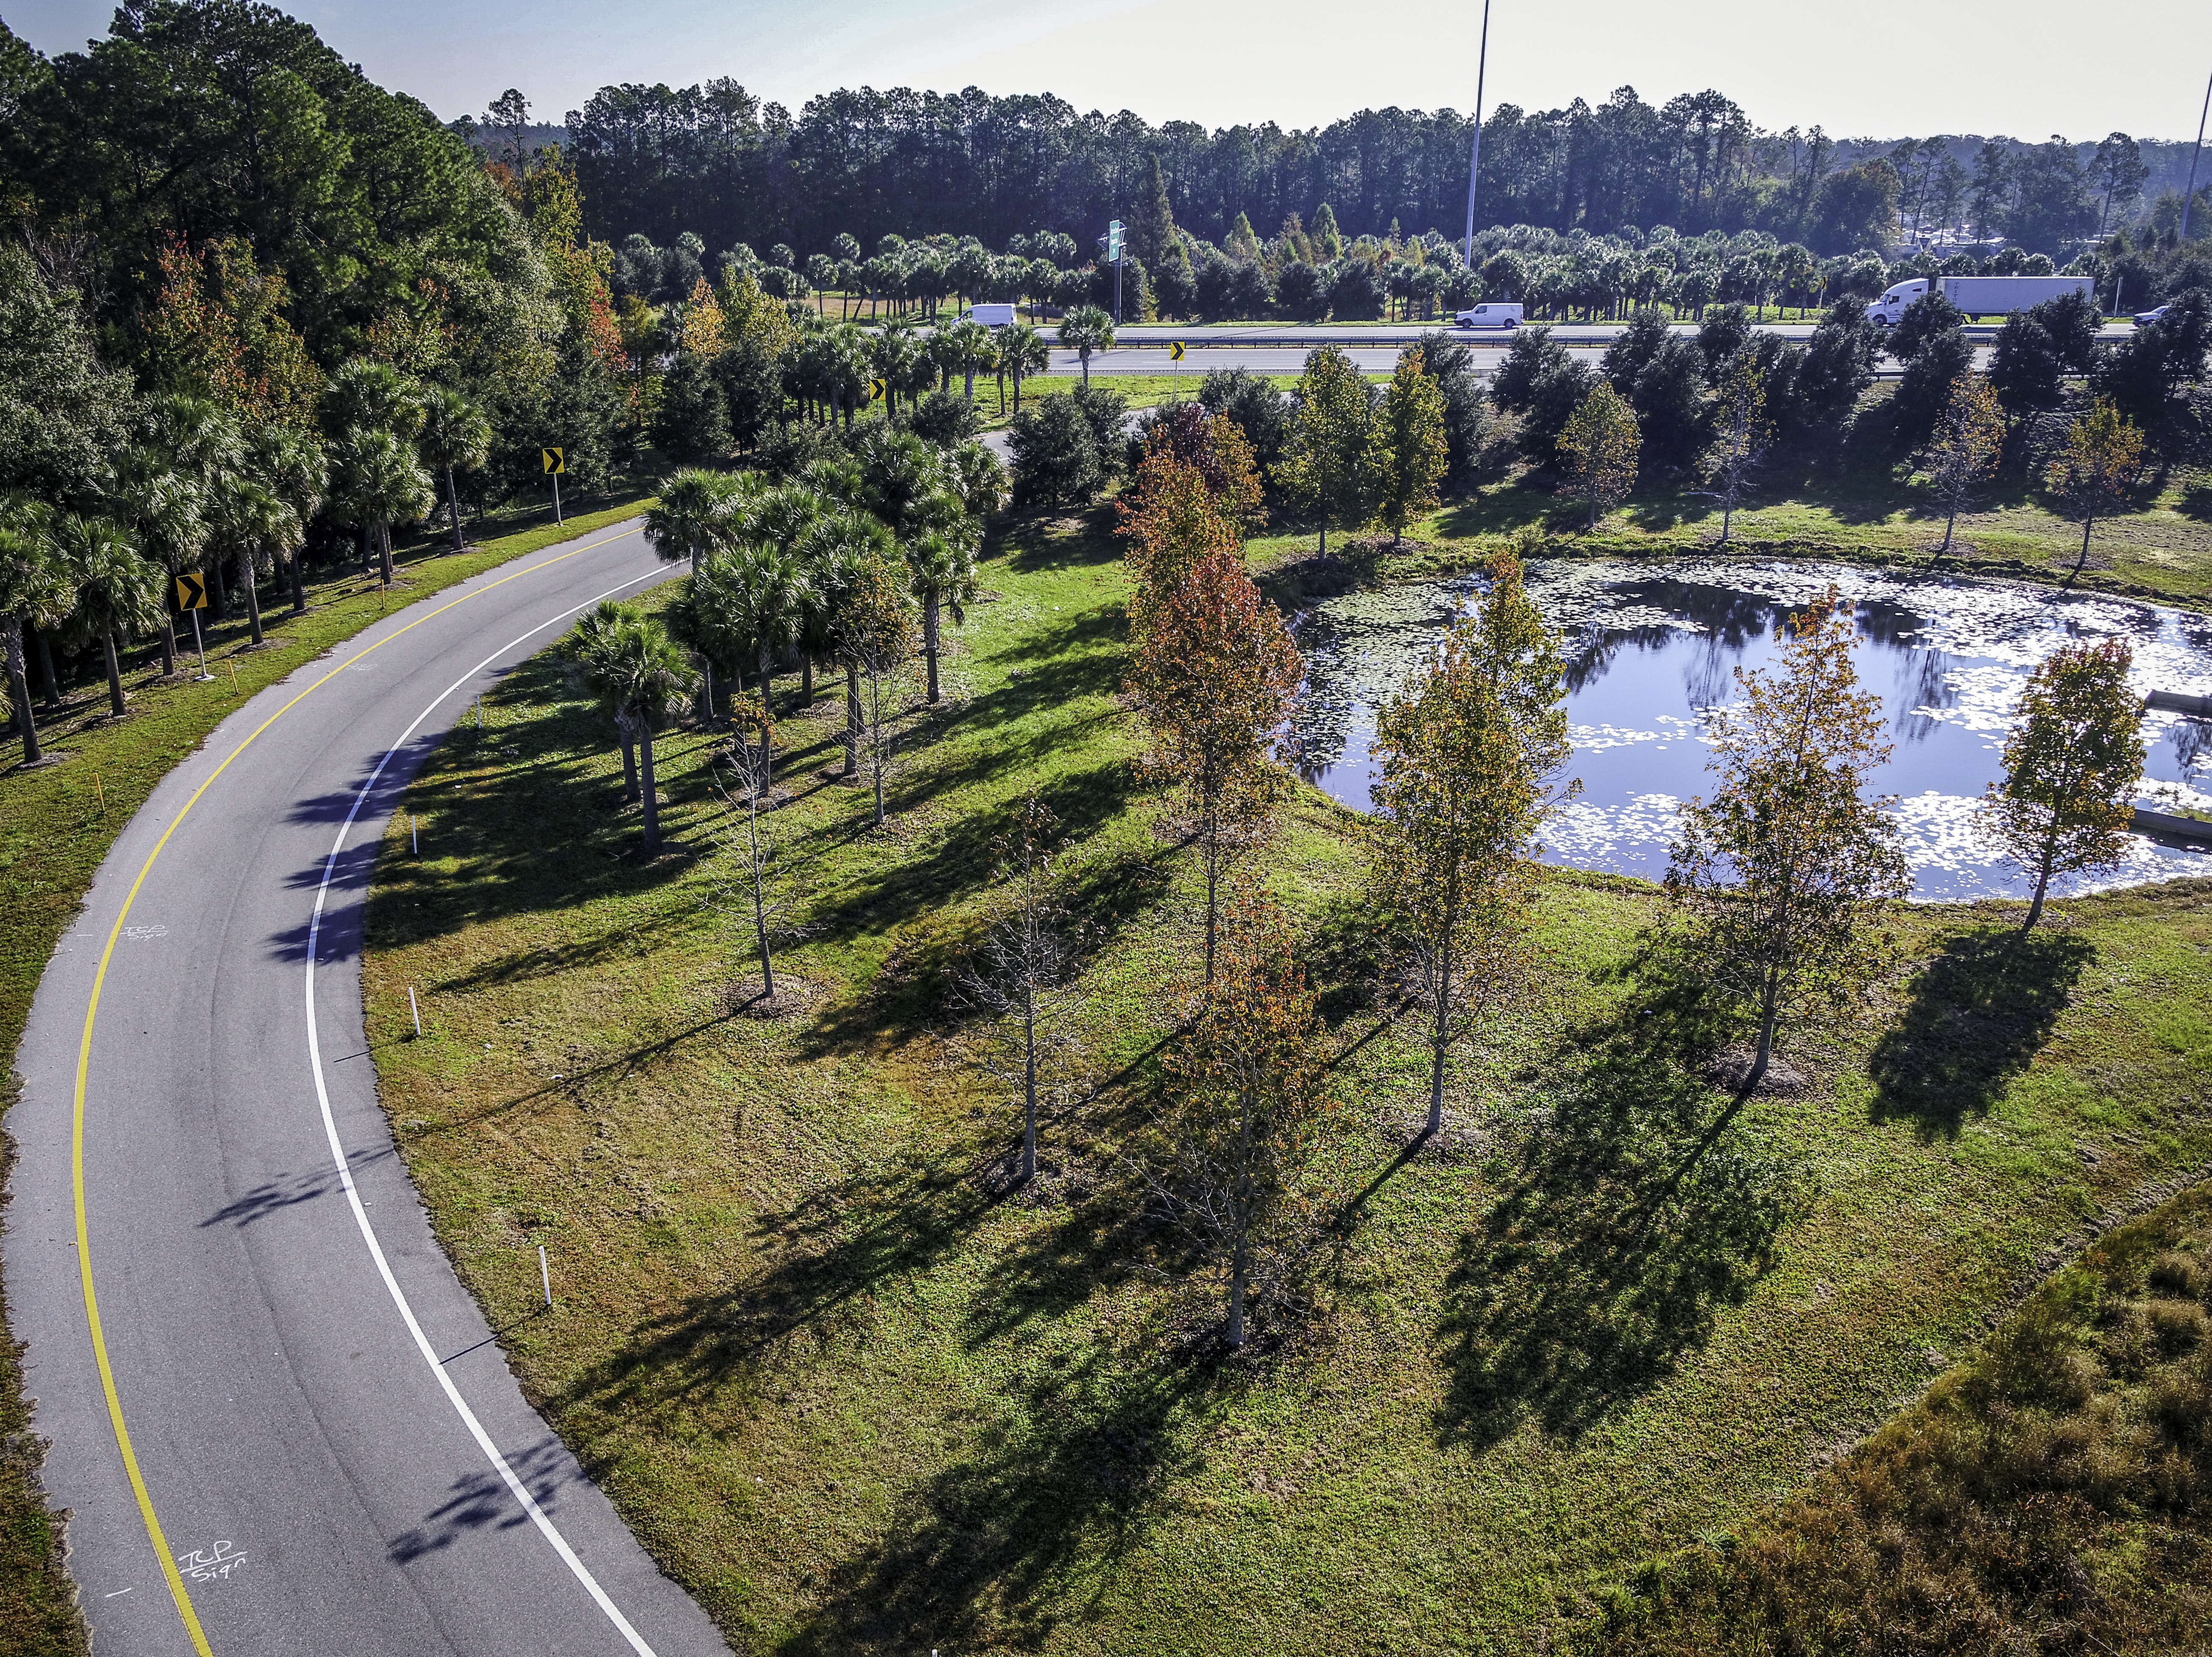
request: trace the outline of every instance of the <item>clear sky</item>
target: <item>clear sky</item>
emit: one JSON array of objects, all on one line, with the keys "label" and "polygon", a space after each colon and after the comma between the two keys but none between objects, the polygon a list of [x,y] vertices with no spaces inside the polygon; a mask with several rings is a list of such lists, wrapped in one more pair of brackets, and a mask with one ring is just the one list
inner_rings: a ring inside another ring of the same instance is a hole
[{"label": "clear sky", "polygon": [[[520,87],[542,119],[556,122],[602,84],[623,80],[682,85],[723,75],[796,111],[810,94],[842,85],[1056,93],[1084,109],[1130,109],[1147,118],[1313,125],[1364,106],[1472,108],[1480,0],[1287,1],[1273,6],[1221,0],[299,0],[289,8],[381,83],[410,90],[446,117],[477,112],[506,86]],[[1766,127],[1822,124],[1832,137],[1896,137],[1934,131],[2092,138],[2119,128],[2141,137],[2194,138],[2212,63],[2212,2],[2143,0],[2109,9],[2092,0],[1873,0],[1849,9],[1745,3],[1745,0],[1584,0],[1573,6],[1494,0],[1487,101],[1547,108],[1630,84],[1650,101],[1713,86]],[[43,51],[69,50],[104,28],[112,7],[102,0],[0,0],[0,17]]]}]

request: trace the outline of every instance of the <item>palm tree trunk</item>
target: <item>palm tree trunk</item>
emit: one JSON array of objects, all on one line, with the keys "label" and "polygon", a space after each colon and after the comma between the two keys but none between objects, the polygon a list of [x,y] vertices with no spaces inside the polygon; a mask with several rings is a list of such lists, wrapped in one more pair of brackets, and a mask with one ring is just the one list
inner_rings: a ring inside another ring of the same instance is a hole
[{"label": "palm tree trunk", "polygon": [[923,612],[925,651],[927,661],[927,702],[934,705],[939,699],[939,653],[940,599],[933,588],[925,598]]},{"label": "palm tree trunk", "polygon": [[618,730],[618,737],[623,758],[624,775],[624,800],[633,804],[640,799],[639,775],[633,739],[626,731]]},{"label": "palm tree trunk", "polygon": [[653,733],[649,725],[641,731],[638,738],[641,761],[645,853],[647,857],[657,856],[661,849],[654,775]]},{"label": "palm tree trunk", "polygon": [[449,508],[452,517],[454,549],[457,553],[463,551],[465,548],[453,469],[449,465],[445,470]]},{"label": "palm tree trunk", "polygon": [[33,628],[33,634],[39,657],[44,688],[44,701],[48,713],[59,713],[62,704],[61,692],[48,639],[44,628]]},{"label": "palm tree trunk", "polygon": [[125,715],[125,701],[120,677],[118,659],[112,625],[103,628],[101,634],[112,716],[118,719]]},{"label": "palm tree trunk", "polygon": [[241,549],[238,555],[240,584],[246,600],[252,645],[259,646],[264,641],[252,549]]},{"label": "palm tree trunk", "polygon": [[815,664],[812,656],[808,653],[802,653],[802,672],[801,707],[810,707],[814,699],[814,681]]},{"label": "palm tree trunk", "polygon": [[[162,677],[166,678],[175,673],[177,650],[173,580],[171,602],[164,604],[163,613],[164,628],[161,643]],[[175,572],[172,567],[173,579]]]},{"label": "palm tree trunk", "polygon": [[863,726],[863,713],[857,664],[849,660],[845,665],[846,679],[847,722],[843,775],[848,778],[857,777]]},{"label": "palm tree trunk", "polygon": [[229,620],[229,598],[225,574],[225,561],[219,555],[210,560],[206,572],[211,586],[212,620]]},{"label": "palm tree trunk", "polygon": [[307,607],[304,591],[303,561],[304,548],[295,547],[290,553],[287,561],[291,590],[293,614],[304,615]]},{"label": "palm tree trunk", "polygon": [[390,526],[387,522],[377,525],[382,580],[388,586],[395,579],[390,534]]},{"label": "palm tree trunk", "polygon": [[36,731],[36,723],[27,677],[20,617],[9,615],[0,625],[4,630],[4,654],[15,722],[24,746],[23,763],[34,765],[43,757]]}]

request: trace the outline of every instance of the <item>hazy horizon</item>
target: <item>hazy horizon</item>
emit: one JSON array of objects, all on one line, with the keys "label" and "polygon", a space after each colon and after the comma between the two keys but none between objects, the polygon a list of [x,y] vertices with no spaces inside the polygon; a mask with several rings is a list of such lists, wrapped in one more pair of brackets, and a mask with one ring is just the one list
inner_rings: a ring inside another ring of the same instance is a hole
[{"label": "hazy horizon", "polygon": [[[410,92],[446,118],[477,114],[507,86],[522,89],[540,121],[557,124],[602,85],[626,82],[686,85],[726,75],[792,110],[838,86],[1054,94],[1079,107],[1220,126],[1273,120],[1286,127],[1322,125],[1364,107],[1472,109],[1480,7],[1400,0],[1314,52],[1296,24],[1310,15],[1318,38],[1332,20],[1319,6],[1286,7],[1255,30],[1249,8],[1150,0],[964,0],[925,8],[907,0],[858,0],[827,27],[817,15],[747,1],[637,0],[618,10],[570,0],[302,0],[284,7],[382,84]],[[2154,0],[2126,14],[2127,38],[2101,34],[2093,52],[2068,49],[2079,9],[1989,3],[1910,12],[1908,39],[1870,27],[1877,9],[1825,17],[1772,19],[1717,0],[1688,0],[1665,11],[1601,0],[1579,13],[1571,45],[1544,21],[1558,13],[1500,0],[1493,12],[1486,107],[1559,108],[1579,96],[1595,105],[1624,84],[1657,104],[1679,93],[1717,88],[1767,129],[1821,124],[1832,137],[1891,138],[1939,133],[2093,141],[2114,130],[2166,142],[2194,140],[2212,61],[2212,7]],[[18,0],[0,9],[9,26],[50,56],[104,33],[113,7],[103,0]]]}]

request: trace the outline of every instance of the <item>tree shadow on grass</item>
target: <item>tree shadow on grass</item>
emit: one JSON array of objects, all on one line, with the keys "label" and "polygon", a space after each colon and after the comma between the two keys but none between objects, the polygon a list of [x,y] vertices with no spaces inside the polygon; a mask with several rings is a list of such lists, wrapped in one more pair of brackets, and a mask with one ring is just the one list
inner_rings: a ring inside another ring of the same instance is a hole
[{"label": "tree shadow on grass", "polygon": [[1623,1029],[1588,1031],[1558,1056],[1566,1082],[1522,1130],[1511,1181],[1458,1248],[1437,1332],[1450,1379],[1437,1423],[1441,1441],[1486,1448],[1532,1422],[1547,1435],[1572,1439],[1666,1377],[1709,1339],[1719,1309],[1741,1302],[1770,1265],[1778,1235],[1803,1198],[1784,1170],[1744,1149],[1732,1134],[1711,1148],[1662,1204],[1652,1205],[1717,1102],[1681,1059],[1702,1042],[1701,1010],[1662,984]]},{"label": "tree shadow on grass", "polygon": [[563,1408],[581,1405],[626,1417],[650,1417],[674,1409],[757,1398],[766,1373],[821,1357],[839,1339],[864,1333],[874,1298],[899,1281],[935,1266],[980,1223],[994,1199],[950,1159],[904,1159],[824,1188],[757,1228],[753,1241],[767,1263],[738,1283],[690,1296],[637,1326],[622,1347],[580,1376],[561,1399]]},{"label": "tree shadow on grass", "polygon": [[2010,929],[1958,934],[1946,938],[1913,980],[1907,1007],[1875,1046],[1868,1066],[1876,1088],[1872,1119],[1911,1118],[1924,1138],[1954,1137],[1967,1117],[1985,1114],[2049,1039],[2081,974],[2096,954],[2094,944],[2075,934],[2041,929],[2024,938]]},{"label": "tree shadow on grass", "polygon": [[1039,1354],[1012,1390],[1013,1405],[986,1423],[961,1457],[898,1500],[882,1545],[841,1576],[824,1605],[781,1649],[796,1654],[843,1654],[859,1650],[1042,1649],[1065,1620],[1081,1622],[1111,1564],[1143,1542],[1164,1495],[1198,1466],[1193,1417],[1223,1378],[1219,1371],[1148,1350],[1092,1344],[1072,1354]]}]

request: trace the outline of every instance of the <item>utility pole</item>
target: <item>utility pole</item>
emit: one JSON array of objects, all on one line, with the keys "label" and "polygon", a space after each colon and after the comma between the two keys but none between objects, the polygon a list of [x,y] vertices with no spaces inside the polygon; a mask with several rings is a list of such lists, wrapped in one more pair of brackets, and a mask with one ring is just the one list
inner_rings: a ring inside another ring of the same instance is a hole
[{"label": "utility pole", "polygon": [[2191,213],[2195,191],[2198,161],[2201,157],[2208,115],[2212,115],[2212,79],[2209,79],[2205,104],[2200,113],[2200,128],[2192,157],[2188,185],[2185,190],[2179,233],[2179,240],[2184,244],[2188,240]]},{"label": "utility pole", "polygon": [[1485,0],[1478,65],[1478,93],[1474,113],[1463,259],[1469,269],[1473,269],[1472,237],[1474,222],[1486,58],[1487,26],[1490,9],[1489,0]]}]

